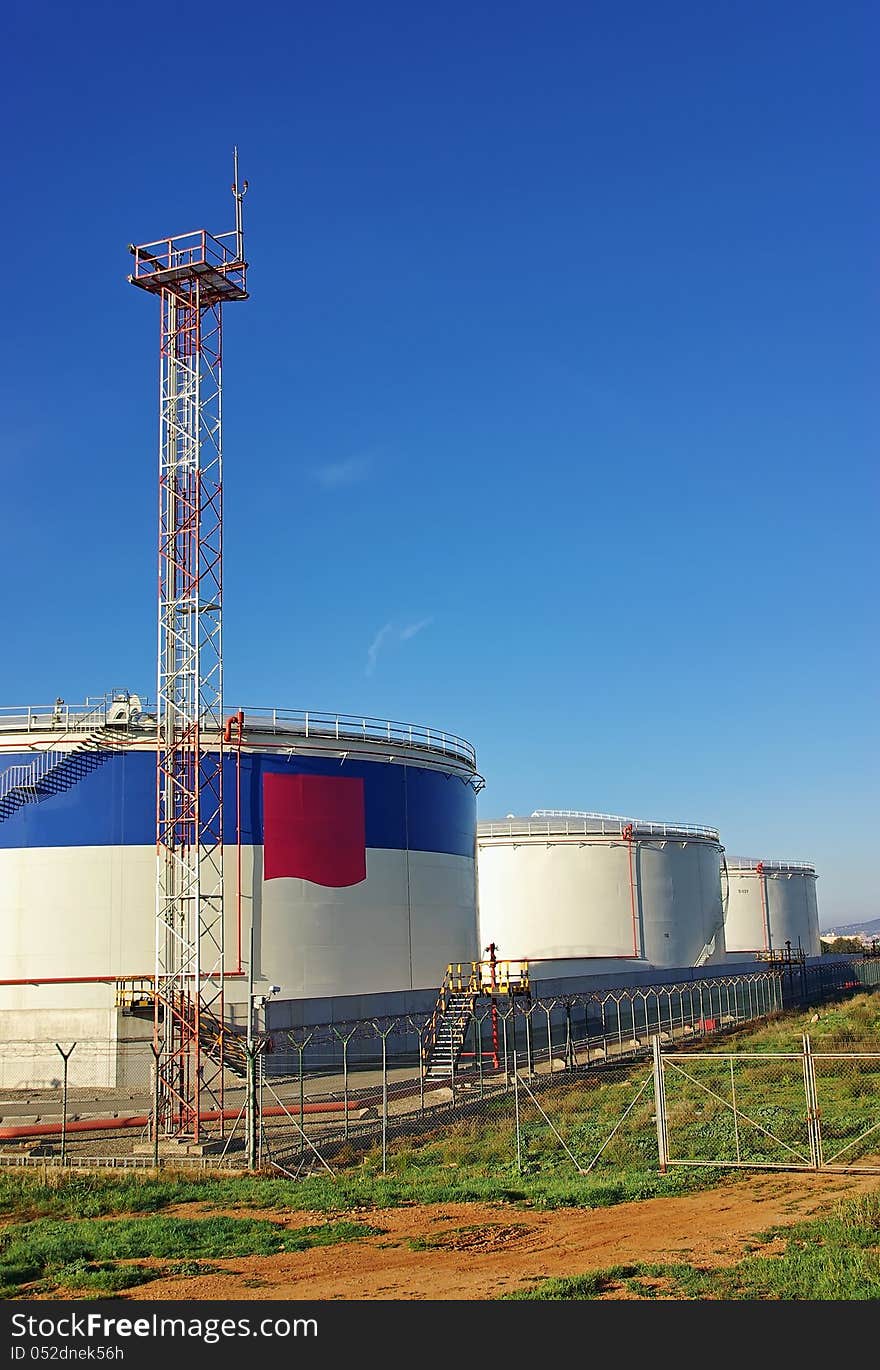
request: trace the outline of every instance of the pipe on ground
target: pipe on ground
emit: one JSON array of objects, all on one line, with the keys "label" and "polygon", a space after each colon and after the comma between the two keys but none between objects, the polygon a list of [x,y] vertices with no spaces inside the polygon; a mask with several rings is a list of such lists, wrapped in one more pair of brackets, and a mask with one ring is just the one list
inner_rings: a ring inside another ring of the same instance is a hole
[{"label": "pipe on ground", "polygon": [[[81,1119],[68,1122],[65,1130],[62,1123],[34,1124],[0,1127],[0,1141],[7,1141],[52,1136],[60,1136],[63,1129],[68,1134],[76,1132],[109,1131],[146,1127],[150,1121],[149,1115],[125,1115],[111,1118]],[[363,1105],[336,1101],[324,1103],[308,1103],[303,1106],[303,1114],[337,1113],[344,1111],[354,1114],[365,1112]],[[200,1122],[237,1120],[241,1112],[240,1108],[202,1112],[199,1116]],[[301,1108],[297,1105],[292,1107],[272,1106],[261,1109],[261,1117],[298,1116]]]}]

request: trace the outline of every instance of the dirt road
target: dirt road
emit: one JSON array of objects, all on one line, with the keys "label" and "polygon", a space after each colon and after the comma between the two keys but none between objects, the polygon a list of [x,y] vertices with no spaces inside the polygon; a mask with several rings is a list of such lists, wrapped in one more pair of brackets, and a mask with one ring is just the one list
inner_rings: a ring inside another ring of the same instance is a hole
[{"label": "dirt road", "polygon": [[[509,1205],[453,1204],[351,1212],[341,1216],[370,1225],[382,1234],[343,1244],[264,1257],[240,1257],[210,1262],[223,1272],[193,1277],[162,1278],[126,1292],[125,1299],[244,1300],[485,1300],[551,1277],[570,1276],[617,1264],[641,1262],[686,1262],[706,1269],[736,1262],[765,1228],[795,1223],[834,1207],[840,1198],[880,1191],[880,1176],[835,1176],[800,1173],[773,1173],[734,1178],[713,1189],[684,1197],[661,1198],[591,1210],[569,1208],[545,1212],[522,1210]],[[234,1216],[271,1217],[291,1229],[329,1222],[327,1215],[303,1212],[268,1215],[265,1210],[237,1210]],[[166,1211],[181,1216],[206,1216],[202,1205],[193,1204]]]}]

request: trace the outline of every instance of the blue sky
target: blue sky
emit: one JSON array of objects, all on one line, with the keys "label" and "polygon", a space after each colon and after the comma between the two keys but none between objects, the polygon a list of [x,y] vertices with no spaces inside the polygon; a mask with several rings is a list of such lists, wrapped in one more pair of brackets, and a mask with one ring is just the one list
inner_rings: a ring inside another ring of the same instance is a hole
[{"label": "blue sky", "polygon": [[156,303],[129,286],[127,244],[197,227],[232,228],[231,144],[240,146],[252,299],[227,309],[225,371],[226,703],[338,710],[438,725],[473,741],[485,780],[480,816],[564,806],[718,825],[728,852],[815,860],[822,924],[879,915],[872,850],[877,846],[877,102],[871,91],[880,24],[870,3],[515,2],[215,4],[199,20],[112,5],[13,4],[2,58],[4,323],[0,336],[4,597],[3,703],[80,698],[120,684],[154,694],[157,323]]}]

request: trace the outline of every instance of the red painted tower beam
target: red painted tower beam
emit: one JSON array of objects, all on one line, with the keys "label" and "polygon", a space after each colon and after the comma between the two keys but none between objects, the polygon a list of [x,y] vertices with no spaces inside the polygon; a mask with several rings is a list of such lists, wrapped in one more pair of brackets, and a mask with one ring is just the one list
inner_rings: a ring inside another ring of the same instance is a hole
[{"label": "red painted tower beam", "polygon": [[222,316],[224,303],[247,299],[241,209],[247,182],[239,186],[236,149],[233,191],[236,208],[236,229],[214,237],[204,229],[129,248],[135,260],[129,282],[160,299],[160,390],[156,823],[157,870],[154,1034],[159,1055],[159,1126],[168,1135],[198,1138],[206,1107],[223,1110],[224,973],[222,567]]}]

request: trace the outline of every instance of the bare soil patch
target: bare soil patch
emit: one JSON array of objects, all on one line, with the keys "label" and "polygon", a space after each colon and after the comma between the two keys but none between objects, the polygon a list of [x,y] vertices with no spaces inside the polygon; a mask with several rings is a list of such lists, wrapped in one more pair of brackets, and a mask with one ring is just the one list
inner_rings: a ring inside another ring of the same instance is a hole
[{"label": "bare soil patch", "polygon": [[[800,1173],[776,1173],[738,1177],[698,1194],[620,1204],[609,1208],[533,1211],[500,1204],[469,1203],[407,1207],[336,1214],[239,1208],[227,1210],[231,1216],[271,1219],[293,1229],[351,1218],[370,1224],[379,1234],[358,1241],[303,1251],[211,1261],[219,1272],[159,1279],[124,1293],[126,1300],[415,1300],[490,1299],[552,1277],[572,1276],[619,1264],[685,1262],[707,1269],[732,1264],[758,1245],[757,1235],[767,1228],[797,1223],[833,1208],[839,1199],[880,1190],[880,1176],[837,1176]],[[171,1209],[175,1216],[204,1217],[209,1210],[196,1202]]]}]

